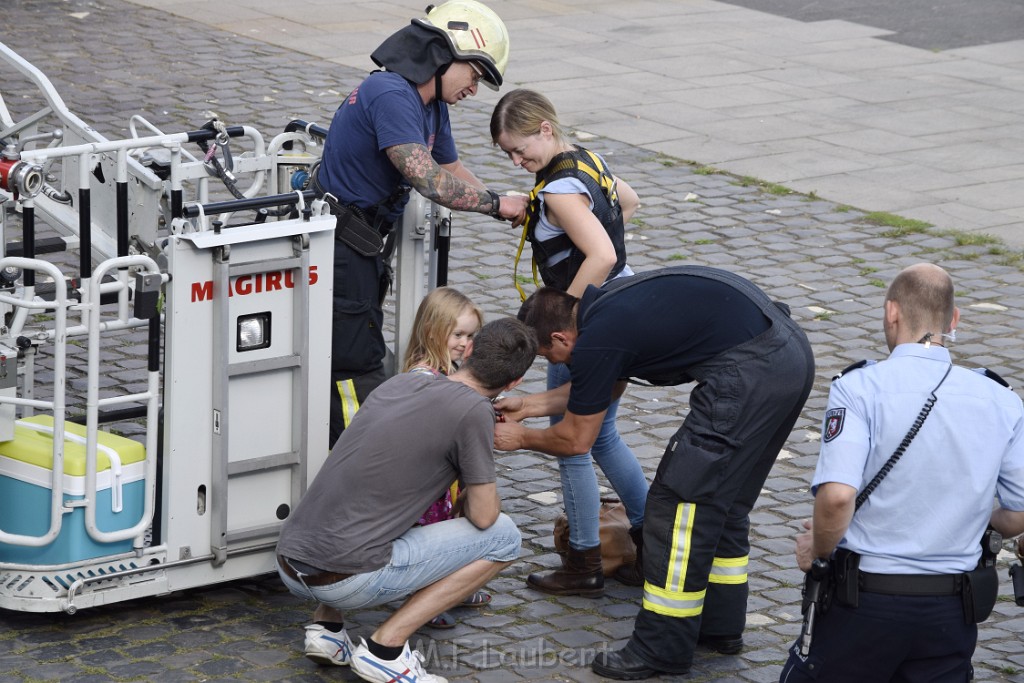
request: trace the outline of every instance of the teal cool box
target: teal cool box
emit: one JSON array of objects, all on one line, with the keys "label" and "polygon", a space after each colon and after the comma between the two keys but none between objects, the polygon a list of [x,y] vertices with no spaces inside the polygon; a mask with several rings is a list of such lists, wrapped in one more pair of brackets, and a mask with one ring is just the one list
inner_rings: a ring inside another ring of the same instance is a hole
[{"label": "teal cool box", "polygon": [[[0,443],[0,530],[19,535],[42,536],[49,530],[53,463],[53,419],[46,414],[16,421],[14,439]],[[136,526],[144,512],[144,483],[145,451],[143,445],[133,440],[101,431],[98,437],[96,523],[101,532],[111,532]],[[132,549],[132,539],[110,543],[96,542],[86,532],[84,507],[77,507],[62,515],[60,532],[56,539],[44,546],[28,546],[0,543],[0,562],[33,565],[58,565],[128,552]],[[63,498],[65,502],[85,499],[86,427],[73,423],[65,423]]]}]

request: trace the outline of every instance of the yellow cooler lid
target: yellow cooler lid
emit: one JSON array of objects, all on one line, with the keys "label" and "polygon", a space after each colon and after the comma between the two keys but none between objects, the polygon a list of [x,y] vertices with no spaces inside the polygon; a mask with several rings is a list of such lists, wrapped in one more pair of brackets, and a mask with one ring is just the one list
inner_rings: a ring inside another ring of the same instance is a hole
[{"label": "yellow cooler lid", "polygon": [[[0,456],[52,470],[53,444],[52,428],[54,423],[52,416],[42,414],[17,420],[15,424],[15,439],[0,443]],[[106,432],[100,431],[98,435],[97,472],[111,469],[110,458],[103,447],[113,450],[123,466],[145,460],[145,447],[137,441]],[[86,426],[65,421],[64,474],[72,476],[85,476],[85,446]]]}]

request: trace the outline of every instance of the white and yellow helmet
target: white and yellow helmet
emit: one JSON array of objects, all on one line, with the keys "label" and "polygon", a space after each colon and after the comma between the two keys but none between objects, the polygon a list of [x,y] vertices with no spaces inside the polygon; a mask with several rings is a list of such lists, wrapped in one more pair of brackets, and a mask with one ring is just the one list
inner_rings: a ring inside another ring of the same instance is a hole
[{"label": "white and yellow helmet", "polygon": [[504,72],[508,62],[509,48],[509,35],[505,25],[495,12],[477,0],[449,0],[440,5],[428,7],[426,17],[412,20],[414,23],[442,34],[446,39],[453,56],[457,60],[477,62],[485,70],[482,79],[491,89],[496,90],[502,85]]}]

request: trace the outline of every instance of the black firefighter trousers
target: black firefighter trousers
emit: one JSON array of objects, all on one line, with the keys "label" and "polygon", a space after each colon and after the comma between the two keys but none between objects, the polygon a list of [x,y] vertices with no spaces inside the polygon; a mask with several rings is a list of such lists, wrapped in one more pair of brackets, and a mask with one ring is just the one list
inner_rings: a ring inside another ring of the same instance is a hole
[{"label": "black firefighter trousers", "polygon": [[689,414],[668,445],[651,486],[645,513],[643,559],[645,578],[643,605],[627,648],[658,671],[684,673],[690,668],[698,635],[738,636],[744,629],[748,590],[749,514],[778,455],[789,436],[813,385],[814,358],[807,338],[785,309],[770,301],[764,293],[745,282],[737,288],[761,306],[773,325],[759,336],[689,371],[698,384],[691,392]]}]

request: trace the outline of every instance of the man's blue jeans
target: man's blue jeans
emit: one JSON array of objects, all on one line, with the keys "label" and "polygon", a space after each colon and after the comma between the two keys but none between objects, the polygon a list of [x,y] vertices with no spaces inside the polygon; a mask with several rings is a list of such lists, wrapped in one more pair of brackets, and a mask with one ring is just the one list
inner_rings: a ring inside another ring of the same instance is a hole
[{"label": "man's blue jeans", "polygon": [[354,575],[335,584],[309,587],[291,578],[278,569],[282,582],[295,596],[312,599],[341,611],[377,606],[406,597],[480,559],[496,562],[509,562],[518,558],[521,545],[521,534],[514,522],[505,514],[500,514],[497,521],[489,528],[480,530],[464,517],[412,528],[394,542],[390,563],[376,571]]}]

